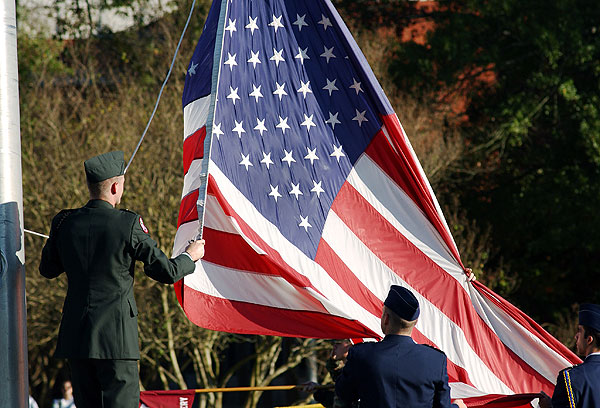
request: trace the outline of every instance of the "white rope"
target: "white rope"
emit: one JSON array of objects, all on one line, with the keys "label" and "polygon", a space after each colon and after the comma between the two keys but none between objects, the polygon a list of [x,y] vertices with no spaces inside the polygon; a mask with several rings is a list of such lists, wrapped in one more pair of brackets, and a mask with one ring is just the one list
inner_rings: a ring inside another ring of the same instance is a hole
[{"label": "white rope", "polygon": [[25,229],[24,228],[24,232],[34,235],[42,237],[47,239],[50,237],[47,235],[43,234],[33,231]]},{"label": "white rope", "polygon": [[161,96],[164,88],[169,78],[173,68],[175,61],[177,55],[185,33],[189,24],[195,4],[196,0],[193,0],[189,15],[178,43],[168,72],[160,90],[155,104],[154,109],[143,133],[125,169],[125,173],[126,173],[143,140],[152,121],[158,107]]},{"label": "white rope", "polygon": [[[152,113],[144,131],[128,163],[125,169],[125,173],[129,167],[141,144],[144,138],[153,119],[159,104],[162,93],[170,76],[181,44],[185,33],[189,25],[196,1],[197,0],[193,0],[189,14],[185,25],[174,54],[169,70],[164,81],[160,90]],[[24,228],[24,232],[34,235],[42,237],[47,239],[50,237],[47,235],[32,231]]]}]

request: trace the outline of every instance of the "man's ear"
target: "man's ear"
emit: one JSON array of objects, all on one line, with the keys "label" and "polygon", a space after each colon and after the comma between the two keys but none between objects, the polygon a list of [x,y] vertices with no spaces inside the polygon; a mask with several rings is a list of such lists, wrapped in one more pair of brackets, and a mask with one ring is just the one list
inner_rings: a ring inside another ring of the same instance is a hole
[{"label": "man's ear", "polygon": [[389,314],[386,312],[384,312],[382,318],[384,324],[387,325],[389,324]]},{"label": "man's ear", "polygon": [[590,335],[585,337],[585,341],[588,346],[592,344],[594,341],[594,337]]},{"label": "man's ear", "polygon": [[112,184],[111,182],[111,186],[110,189],[112,195],[113,193],[113,195],[117,193],[117,184],[118,184],[117,182],[113,182]]}]

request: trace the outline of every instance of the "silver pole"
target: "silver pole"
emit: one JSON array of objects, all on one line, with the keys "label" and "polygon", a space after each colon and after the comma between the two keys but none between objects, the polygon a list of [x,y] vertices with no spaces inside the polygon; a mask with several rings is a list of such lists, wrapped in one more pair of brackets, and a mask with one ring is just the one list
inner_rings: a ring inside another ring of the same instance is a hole
[{"label": "silver pole", "polygon": [[24,408],[28,407],[28,374],[26,317],[24,252],[23,233],[23,212],[19,105],[17,49],[16,10],[15,0],[0,0],[0,396],[2,406]]}]

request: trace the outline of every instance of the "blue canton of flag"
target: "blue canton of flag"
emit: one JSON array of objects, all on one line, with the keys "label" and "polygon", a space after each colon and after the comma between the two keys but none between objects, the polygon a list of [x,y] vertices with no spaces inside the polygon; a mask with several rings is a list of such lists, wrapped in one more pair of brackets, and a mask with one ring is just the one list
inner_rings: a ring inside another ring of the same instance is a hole
[{"label": "blue canton of flag", "polygon": [[[349,47],[329,10],[319,1],[287,2],[279,1],[240,2],[228,2],[223,18],[224,27],[218,68],[218,83],[212,129],[211,159],[258,210],[281,231],[286,238],[310,257],[314,258],[326,218],[334,198],[348,175],[354,163],[381,127],[379,116],[371,107],[376,104],[367,100],[363,75],[355,70]],[[192,59],[189,67],[195,69],[199,62]]]}]

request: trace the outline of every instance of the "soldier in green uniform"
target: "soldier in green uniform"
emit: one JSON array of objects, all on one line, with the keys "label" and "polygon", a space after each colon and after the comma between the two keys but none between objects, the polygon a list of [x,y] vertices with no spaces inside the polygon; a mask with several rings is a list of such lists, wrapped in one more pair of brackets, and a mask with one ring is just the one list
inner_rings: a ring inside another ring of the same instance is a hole
[{"label": "soldier in green uniform", "polygon": [[116,407],[137,408],[139,404],[139,384],[138,361],[140,357],[138,341],[137,310],[133,292],[135,261],[143,261],[146,276],[163,283],[174,283],[195,270],[195,262],[204,255],[204,240],[192,242],[183,254],[170,259],[158,248],[139,215],[131,211],[115,209],[123,195],[125,162],[123,152],[114,151],[91,158],[84,163],[90,198],[89,202],[81,208],[60,211],[52,221],[50,236],[43,249],[39,271],[45,278],[54,278],[66,272],[68,280],[68,290],[64,304],[55,357],[68,359],[72,374],[75,402],[78,408]]}]

